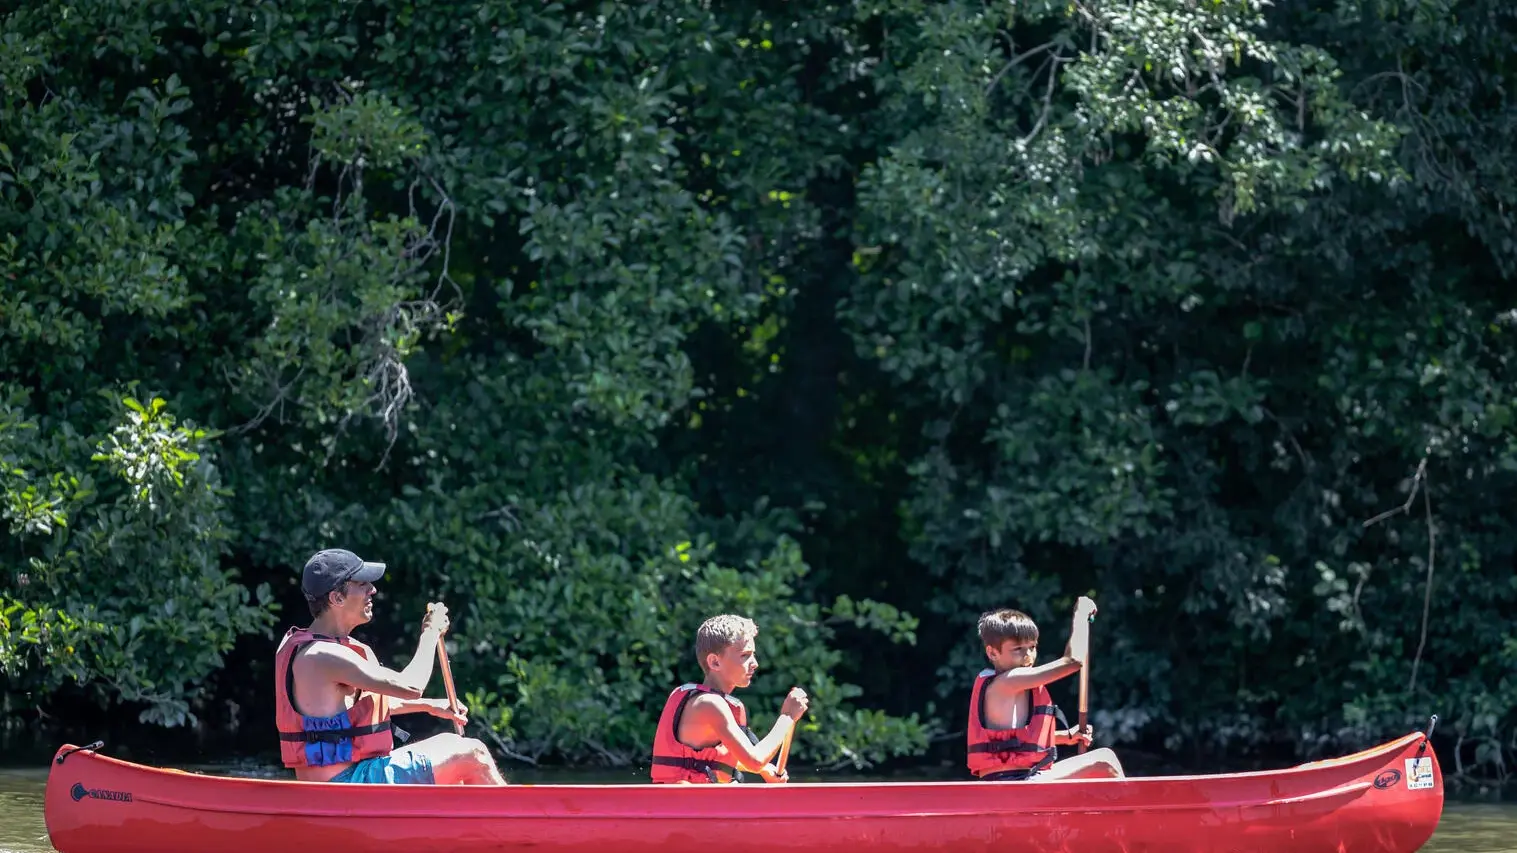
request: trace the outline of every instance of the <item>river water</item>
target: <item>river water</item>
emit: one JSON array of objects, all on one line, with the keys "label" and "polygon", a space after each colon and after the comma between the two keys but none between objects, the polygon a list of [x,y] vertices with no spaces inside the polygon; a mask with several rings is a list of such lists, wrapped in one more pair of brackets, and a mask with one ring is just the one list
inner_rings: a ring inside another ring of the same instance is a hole
[{"label": "river water", "polygon": [[[1517,853],[1517,802],[1494,803],[1448,802],[1438,829],[1430,842],[1422,849],[1428,853]],[[0,853],[53,853],[54,848],[48,843],[43,811],[43,795],[47,769],[29,767],[22,769],[0,769]],[[571,772],[544,774],[529,779],[514,771],[511,775],[519,781],[546,782],[612,781],[604,774],[589,775]],[[200,767],[195,770],[264,776],[269,772],[245,767]],[[630,777],[622,781],[640,781],[636,779]]]}]

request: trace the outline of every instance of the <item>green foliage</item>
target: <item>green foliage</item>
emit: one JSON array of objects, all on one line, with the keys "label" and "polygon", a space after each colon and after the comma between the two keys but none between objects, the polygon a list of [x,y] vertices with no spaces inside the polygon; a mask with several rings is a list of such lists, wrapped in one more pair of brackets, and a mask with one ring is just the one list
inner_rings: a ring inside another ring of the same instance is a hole
[{"label": "green foliage", "polygon": [[[31,442],[32,465],[57,470],[39,501],[22,467],[12,467],[6,494],[13,541],[8,560],[18,567],[9,582],[14,591],[0,600],[0,666],[17,687],[50,690],[69,680],[87,684],[101,702],[138,705],[142,721],[172,726],[196,720],[190,705],[203,697],[207,675],[218,669],[238,636],[270,625],[268,585],[259,585],[254,605],[247,589],[219,564],[231,538],[218,472],[204,453],[206,432],[177,424],[160,397],[145,405],[129,396],[122,400],[126,418],[97,440],[94,454],[83,457],[88,441],[65,424],[44,441]],[[96,481],[86,461],[98,462],[105,479]]]},{"label": "green foliage", "polygon": [[642,761],[666,691],[698,675],[689,646],[701,618],[732,610],[759,620],[762,672],[747,698],[761,727],[792,683],[814,695],[797,760],[856,767],[923,750],[934,731],[956,731],[979,651],[969,629],[981,610],[1012,604],[1033,613],[1054,645],[1076,594],[1101,602],[1098,724],[1118,743],[1316,754],[1404,729],[1440,712],[1470,768],[1505,768],[1513,729],[1512,527],[1499,515],[1517,481],[1511,390],[1513,230],[1512,10],[1496,2],[1353,0],[1309,8],[1242,0],[1006,3],[867,0],[802,7],[745,3],[339,3],[33,2],[0,18],[0,513],[0,667],[17,693],[75,681],[98,704],[127,702],[154,724],[194,723],[214,696],[264,690],[220,675],[239,637],[269,645],[298,597],[294,571],[311,551],[341,544],[391,563],[374,640],[402,650],[428,599],[451,605],[457,676],[503,749],[530,759]]},{"label": "green foliage", "polygon": [[[1512,338],[1494,286],[1509,268],[1507,240],[1465,236],[1509,197],[1502,167],[1479,202],[1448,180],[1448,136],[1508,120],[1411,102],[1452,74],[1471,94],[1483,88],[1437,49],[1396,8],[1378,6],[1385,32],[1360,17],[1378,7],[1340,4],[1339,18],[1229,3],[1017,6],[1018,24],[1007,29],[974,4],[941,4],[928,27],[891,27],[893,68],[903,83],[884,107],[911,133],[863,173],[857,283],[843,312],[861,355],[874,358],[893,380],[896,407],[921,409],[926,445],[914,462],[906,505],[912,555],[945,579],[929,608],[966,627],[980,608],[1007,600],[1056,619],[1076,592],[1097,591],[1109,643],[1097,721],[1133,741],[1153,722],[1176,731],[1167,748],[1247,748],[1278,740],[1309,754],[1416,724],[1438,710],[1470,741],[1478,730],[1492,768],[1514,721],[1500,674],[1511,538],[1479,508],[1510,490],[1513,462],[1502,375]],[[1432,510],[1368,526],[1363,523],[1421,486]],[[1488,71],[1508,38],[1465,33]],[[970,670],[978,651],[960,643],[945,673]],[[1435,585],[1424,648],[1422,607],[1429,576]],[[1473,18],[1511,13],[1480,5]],[[1398,105],[1383,80],[1401,83]]]}]

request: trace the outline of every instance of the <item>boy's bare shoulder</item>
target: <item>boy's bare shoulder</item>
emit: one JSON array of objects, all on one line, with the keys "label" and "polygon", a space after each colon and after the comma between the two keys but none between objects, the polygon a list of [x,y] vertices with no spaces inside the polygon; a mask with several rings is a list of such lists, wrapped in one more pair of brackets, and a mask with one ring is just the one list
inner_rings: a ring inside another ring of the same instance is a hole
[{"label": "boy's bare shoulder", "polygon": [[710,693],[700,693],[690,699],[686,706],[686,712],[695,711],[706,713],[721,713],[727,710],[729,706],[718,694]]},{"label": "boy's bare shoulder", "polygon": [[1014,696],[1025,691],[1026,687],[1019,687],[1009,680],[1009,677],[1015,670],[1009,670],[1005,672],[997,673],[989,679],[985,689],[987,694],[999,697],[1007,697]]}]

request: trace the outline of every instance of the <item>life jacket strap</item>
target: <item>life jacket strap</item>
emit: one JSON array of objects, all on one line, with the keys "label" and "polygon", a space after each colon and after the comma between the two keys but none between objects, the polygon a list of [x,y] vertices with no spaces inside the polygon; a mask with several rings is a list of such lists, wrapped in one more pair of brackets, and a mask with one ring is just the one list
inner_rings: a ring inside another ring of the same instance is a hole
[{"label": "life jacket strap", "polygon": [[387,720],[381,723],[366,726],[324,731],[279,732],[279,739],[286,742],[309,743],[335,743],[392,729],[392,724]]}]

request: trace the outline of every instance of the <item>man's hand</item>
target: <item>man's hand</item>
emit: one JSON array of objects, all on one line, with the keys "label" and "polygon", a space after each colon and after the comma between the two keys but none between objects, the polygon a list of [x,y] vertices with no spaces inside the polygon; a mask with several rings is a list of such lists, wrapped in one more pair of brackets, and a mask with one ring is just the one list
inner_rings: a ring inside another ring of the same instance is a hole
[{"label": "man's hand", "polygon": [[1077,745],[1083,743],[1087,748],[1093,743],[1093,729],[1089,724],[1082,729],[1075,727],[1057,733],[1056,742],[1061,745]]},{"label": "man's hand", "polygon": [[809,698],[803,689],[794,686],[787,696],[782,705],[781,714],[788,716],[797,721],[805,714],[809,706]]},{"label": "man's hand", "polygon": [[776,765],[772,763],[767,763],[759,772],[760,777],[767,783],[787,783],[789,778],[787,771],[779,771]]},{"label": "man's hand", "polygon": [[435,602],[428,605],[428,609],[423,621],[422,632],[435,631],[440,637],[446,633],[450,625],[447,607],[440,602]]},{"label": "man's hand", "polygon": [[427,710],[430,715],[463,725],[467,725],[468,708],[460,703],[458,711],[454,712],[445,698],[424,700],[429,703]]}]

